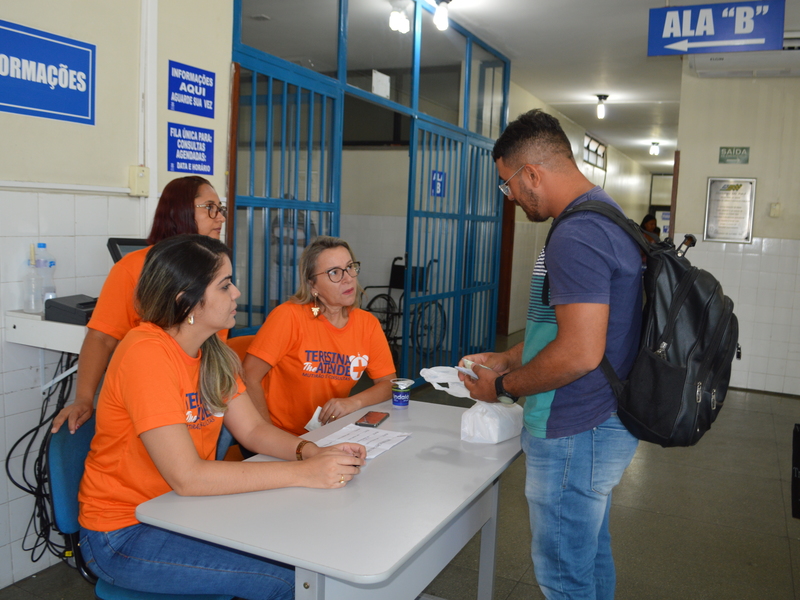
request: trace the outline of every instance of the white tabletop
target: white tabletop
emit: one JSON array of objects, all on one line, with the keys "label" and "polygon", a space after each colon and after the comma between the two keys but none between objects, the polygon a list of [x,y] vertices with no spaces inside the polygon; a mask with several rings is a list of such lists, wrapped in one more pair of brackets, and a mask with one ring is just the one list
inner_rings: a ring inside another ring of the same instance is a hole
[{"label": "white tabletop", "polygon": [[[380,428],[413,433],[408,439],[369,462],[359,475],[340,490],[293,488],[214,497],[181,497],[172,492],[140,505],[136,513],[140,521],[354,583],[367,584],[385,581],[500,476],[520,452],[519,436],[496,445],[467,443],[459,439],[462,408],[411,401],[407,410],[394,410],[389,402],[361,410],[304,436],[316,441],[355,420],[369,410],[384,410],[392,415]],[[252,460],[269,460],[264,456]]]}]

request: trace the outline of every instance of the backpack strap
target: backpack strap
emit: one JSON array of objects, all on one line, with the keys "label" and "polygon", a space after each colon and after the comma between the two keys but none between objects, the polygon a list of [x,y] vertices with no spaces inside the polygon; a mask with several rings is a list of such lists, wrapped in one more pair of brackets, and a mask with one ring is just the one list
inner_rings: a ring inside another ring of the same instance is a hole
[{"label": "backpack strap", "polygon": [[[651,256],[654,251],[652,242],[647,241],[640,227],[632,220],[608,203],[596,200],[588,200],[562,212],[552,223],[545,242],[545,250],[556,227],[565,219],[584,211],[596,212],[611,220],[626,232],[647,256]],[[543,305],[549,306],[549,278],[546,274],[543,282],[541,300]]]},{"label": "backpack strap", "polygon": [[[596,212],[611,220],[626,232],[647,256],[651,256],[654,251],[653,246],[645,238],[640,227],[634,222],[610,204],[596,200],[588,200],[562,212],[553,222],[547,236],[545,244],[545,249],[557,225],[567,218],[584,211]],[[616,397],[620,398],[625,386],[617,375],[605,353],[599,366],[607,379]],[[546,272],[542,288],[542,304],[549,305],[549,277]]]}]

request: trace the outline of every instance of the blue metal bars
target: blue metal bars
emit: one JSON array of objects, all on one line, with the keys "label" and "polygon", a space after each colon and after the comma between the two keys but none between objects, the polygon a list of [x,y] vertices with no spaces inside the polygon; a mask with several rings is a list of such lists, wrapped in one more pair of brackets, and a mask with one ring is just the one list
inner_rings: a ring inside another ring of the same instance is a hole
[{"label": "blue metal bars", "polygon": [[493,348],[495,335],[496,293],[499,278],[499,249],[501,225],[501,204],[497,202],[496,178],[489,144],[471,136],[424,122],[416,120],[412,138],[411,198],[407,229],[406,302],[404,306],[402,369],[405,376],[416,377],[421,367],[454,364],[462,354]]},{"label": "blue metal bars", "polygon": [[239,116],[237,136],[238,163],[234,246],[237,283],[242,292],[236,327],[243,333],[253,332],[262,324],[270,309],[284,301],[297,290],[297,260],[306,244],[317,234],[334,235],[338,229],[338,194],[333,193],[338,183],[332,149],[335,145],[338,98],[300,80],[290,81],[243,68],[240,79]]}]

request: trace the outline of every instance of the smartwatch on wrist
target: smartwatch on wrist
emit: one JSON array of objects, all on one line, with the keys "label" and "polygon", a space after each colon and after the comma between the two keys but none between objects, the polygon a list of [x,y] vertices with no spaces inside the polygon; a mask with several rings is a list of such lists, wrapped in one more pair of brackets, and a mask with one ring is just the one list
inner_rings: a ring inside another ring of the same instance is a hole
[{"label": "smartwatch on wrist", "polygon": [[497,396],[497,400],[502,403],[507,405],[513,404],[517,402],[519,398],[518,396],[514,396],[504,389],[503,381],[505,374],[495,379],[495,388]]}]

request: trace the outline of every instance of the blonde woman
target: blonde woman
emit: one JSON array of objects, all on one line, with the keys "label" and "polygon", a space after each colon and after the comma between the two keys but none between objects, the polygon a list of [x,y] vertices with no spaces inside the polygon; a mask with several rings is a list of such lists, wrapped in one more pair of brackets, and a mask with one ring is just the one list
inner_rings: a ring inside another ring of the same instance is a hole
[{"label": "blonde woman", "polygon": [[[245,377],[248,393],[263,416],[285,431],[300,435],[318,407],[322,409],[317,419],[323,424],[364,407],[384,401],[391,397],[391,380],[397,376],[388,343],[379,322],[372,314],[357,307],[360,294],[358,279],[360,266],[348,244],[340,238],[319,236],[304,249],[300,261],[300,287],[295,295],[272,311],[251,344],[244,362]],[[366,371],[374,385],[350,397],[350,391]]]}]

